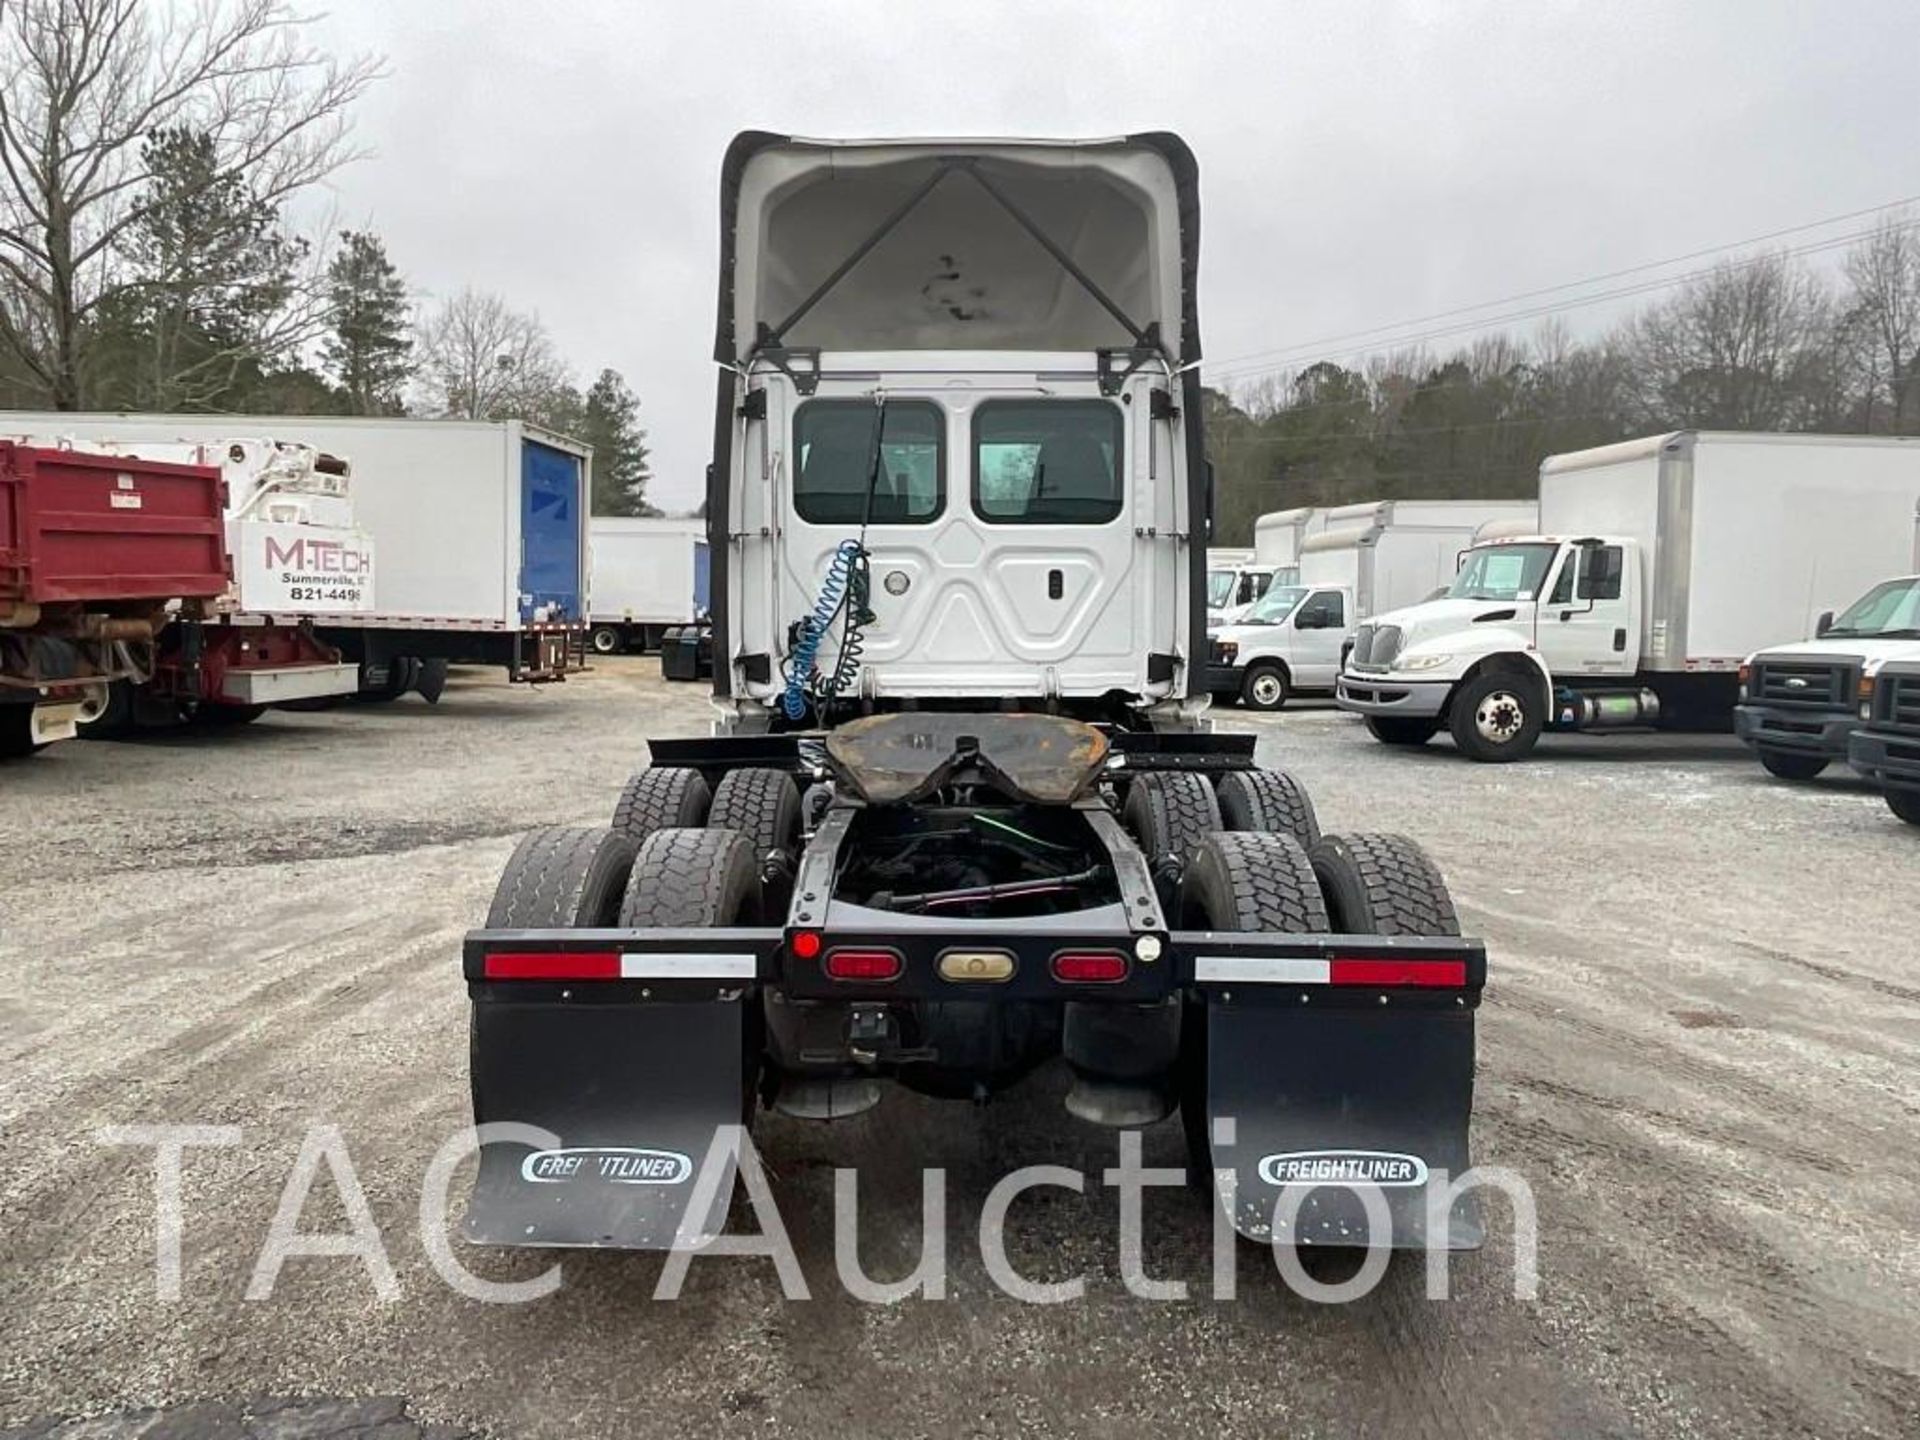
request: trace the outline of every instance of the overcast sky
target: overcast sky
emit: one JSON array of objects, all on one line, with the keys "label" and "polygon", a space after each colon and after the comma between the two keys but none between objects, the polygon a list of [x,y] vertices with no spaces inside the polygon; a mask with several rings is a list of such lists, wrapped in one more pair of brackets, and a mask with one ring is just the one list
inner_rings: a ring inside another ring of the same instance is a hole
[{"label": "overcast sky", "polygon": [[[639,393],[655,458],[654,499],[673,509],[697,503],[710,435],[718,166],[729,137],[746,127],[813,135],[1107,135],[1166,127],[1185,136],[1201,162],[1204,235],[1200,308],[1206,354],[1221,361],[1414,318],[1920,194],[1920,4],[1912,0],[1701,0],[1697,3],[1223,3],[874,0],[870,3],[614,3],[610,0],[332,0],[321,34],[339,48],[384,53],[392,73],[360,107],[358,135],[374,152],[335,180],[341,222],[375,229],[423,298],[478,285],[540,314],[582,379],[612,364]],[[1589,327],[1606,312],[1580,309],[1568,321]]]}]

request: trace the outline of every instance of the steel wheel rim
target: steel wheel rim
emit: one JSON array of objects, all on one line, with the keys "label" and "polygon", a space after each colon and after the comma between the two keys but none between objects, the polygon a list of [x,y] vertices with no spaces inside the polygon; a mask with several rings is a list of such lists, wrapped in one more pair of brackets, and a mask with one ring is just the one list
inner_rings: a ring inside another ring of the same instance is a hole
[{"label": "steel wheel rim", "polygon": [[1264,673],[1255,677],[1251,687],[1255,703],[1264,706],[1270,706],[1278,703],[1284,694],[1284,687],[1278,675],[1270,673]]},{"label": "steel wheel rim", "polygon": [[1525,720],[1525,705],[1520,696],[1504,690],[1496,690],[1481,698],[1475,709],[1475,726],[1481,737],[1491,742],[1501,744],[1510,742],[1523,728]]}]

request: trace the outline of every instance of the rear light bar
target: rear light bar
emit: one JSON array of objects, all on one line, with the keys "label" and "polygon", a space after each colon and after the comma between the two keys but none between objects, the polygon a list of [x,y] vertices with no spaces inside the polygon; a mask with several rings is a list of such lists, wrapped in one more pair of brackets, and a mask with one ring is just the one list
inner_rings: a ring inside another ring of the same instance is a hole
[{"label": "rear light bar", "polygon": [[1129,973],[1129,961],[1123,953],[1112,951],[1060,951],[1051,958],[1051,972],[1058,982],[1073,984],[1109,984],[1124,981]]},{"label": "rear light bar", "polygon": [[616,980],[621,978],[621,954],[615,951],[597,952],[573,951],[524,952],[493,951],[485,954],[483,972],[488,980]]},{"label": "rear light bar", "polygon": [[482,957],[481,974],[488,981],[550,981],[555,982],[641,980],[753,980],[758,972],[758,958],[752,953],[709,951],[607,951],[558,949],[545,951],[489,951]]},{"label": "rear light bar", "polygon": [[1201,982],[1219,982],[1385,988],[1466,988],[1468,981],[1465,959],[1426,959],[1375,957],[1333,957],[1328,959],[1251,955],[1229,956],[1195,956],[1195,979]]},{"label": "rear light bar", "polygon": [[885,982],[897,979],[904,970],[904,958],[896,951],[880,948],[838,948],[827,952],[822,968],[829,978],[845,981]]}]

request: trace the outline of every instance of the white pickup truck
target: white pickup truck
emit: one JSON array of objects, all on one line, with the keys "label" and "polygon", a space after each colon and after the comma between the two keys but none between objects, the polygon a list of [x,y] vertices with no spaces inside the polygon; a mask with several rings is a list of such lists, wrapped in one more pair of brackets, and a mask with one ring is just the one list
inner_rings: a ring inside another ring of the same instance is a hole
[{"label": "white pickup truck", "polygon": [[1863,595],[1836,618],[1829,613],[1820,617],[1815,639],[1756,651],[1741,668],[1740,702],[1735,711],[1736,734],[1754,750],[1767,772],[1787,780],[1813,779],[1834,762],[1846,760],[1852,732],[1870,717],[1874,682],[1881,667],[1894,660],[1920,660],[1920,575],[1884,581]]}]

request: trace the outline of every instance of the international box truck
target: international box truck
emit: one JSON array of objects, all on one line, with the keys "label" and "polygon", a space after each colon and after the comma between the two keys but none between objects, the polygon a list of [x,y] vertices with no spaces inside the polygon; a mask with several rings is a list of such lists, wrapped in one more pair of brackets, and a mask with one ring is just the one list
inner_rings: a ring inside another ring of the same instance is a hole
[{"label": "international box truck", "polygon": [[1463,552],[1477,540],[1536,527],[1536,501],[1447,499],[1368,502],[1329,509],[1279,512],[1260,521],[1286,521],[1266,532],[1270,548],[1279,534],[1296,558],[1257,603],[1242,608],[1234,620],[1212,629],[1209,684],[1217,703],[1240,700],[1254,709],[1276,710],[1298,691],[1332,692],[1354,627],[1377,612],[1424,600],[1451,580]]},{"label": "international box truck", "polygon": [[134,451],[143,443],[221,442],[235,435],[260,435],[345,459],[352,469],[354,525],[368,535],[380,564],[372,611],[313,617],[312,634],[357,667],[361,695],[388,699],[415,688],[435,697],[449,662],[499,664],[516,681],[559,680],[580,663],[587,622],[587,447],[519,421],[492,422],[390,418],[8,412],[0,415],[0,434],[17,430],[61,436],[71,443],[108,440]]},{"label": "international box truck", "polygon": [[1823,611],[1846,603],[1878,579],[1913,568],[1920,531],[1920,438],[1684,431],[1548,458],[1540,470],[1540,533],[1474,546],[1443,598],[1379,615],[1359,628],[1337,692],[1341,708],[1363,715],[1375,738],[1390,745],[1420,745],[1445,727],[1462,753],[1481,761],[1510,761],[1530,753],[1543,731],[1639,727],[1727,729],[1738,699],[1740,667],[1754,652],[1787,636],[1812,634]]}]

